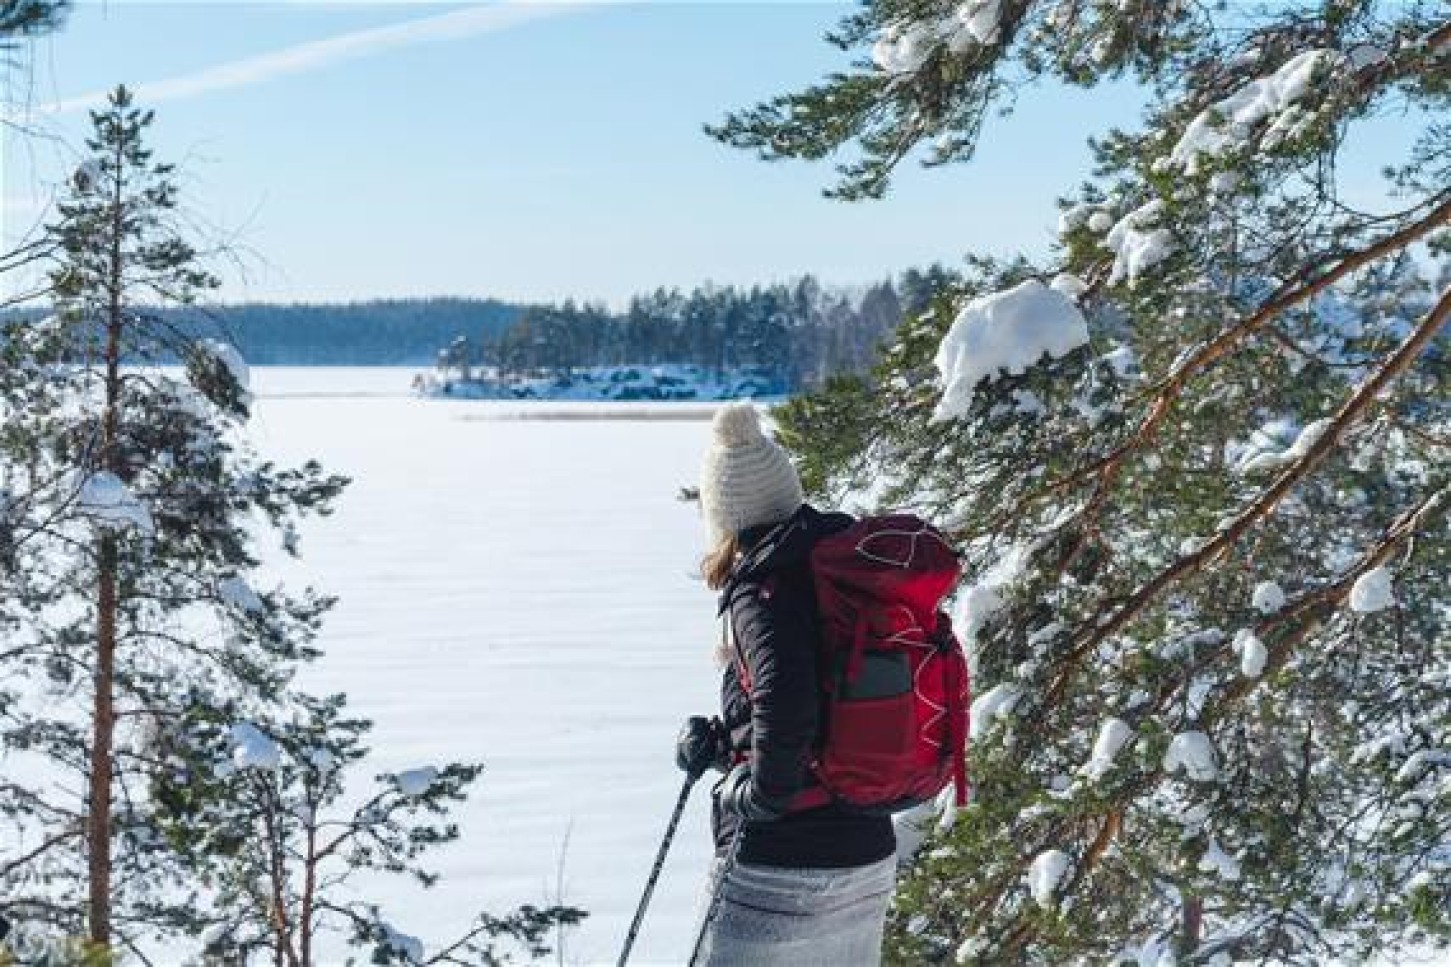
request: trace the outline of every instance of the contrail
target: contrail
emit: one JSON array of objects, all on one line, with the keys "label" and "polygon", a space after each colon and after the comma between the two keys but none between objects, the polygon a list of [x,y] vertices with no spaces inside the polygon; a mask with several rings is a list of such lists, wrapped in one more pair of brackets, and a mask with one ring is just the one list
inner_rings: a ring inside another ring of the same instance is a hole
[{"label": "contrail", "polygon": [[[584,8],[578,3],[498,3],[459,10],[393,25],[356,31],[210,67],[189,75],[141,84],[134,89],[137,103],[148,105],[253,85],[284,76],[303,73],[348,60],[411,45],[452,40],[505,30],[528,22]],[[105,105],[109,90],[95,91],[43,105],[34,110],[40,114],[61,114]]]}]

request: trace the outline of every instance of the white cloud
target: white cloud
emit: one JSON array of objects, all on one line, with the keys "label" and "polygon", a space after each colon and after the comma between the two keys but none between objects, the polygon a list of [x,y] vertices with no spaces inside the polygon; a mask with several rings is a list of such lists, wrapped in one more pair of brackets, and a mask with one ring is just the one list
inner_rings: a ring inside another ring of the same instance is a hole
[{"label": "white cloud", "polygon": [[[345,61],[405,46],[461,39],[504,30],[536,20],[580,9],[582,5],[566,3],[502,2],[458,10],[392,25],[356,31],[214,66],[185,76],[146,83],[135,88],[136,102],[148,106],[261,83],[283,76],[304,73]],[[38,107],[39,114],[61,114],[102,106],[109,91],[94,91]]]}]

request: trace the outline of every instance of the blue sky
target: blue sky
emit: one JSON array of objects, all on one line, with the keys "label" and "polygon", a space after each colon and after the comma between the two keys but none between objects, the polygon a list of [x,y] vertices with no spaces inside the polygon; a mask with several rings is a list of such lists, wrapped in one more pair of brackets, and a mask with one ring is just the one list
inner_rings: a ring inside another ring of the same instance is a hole
[{"label": "blue sky", "polygon": [[[705,138],[700,126],[729,110],[808,83],[843,61],[820,37],[850,5],[819,2],[536,5],[486,9],[430,4],[136,3],[81,4],[64,31],[32,46],[29,69],[9,79],[7,98],[44,108],[125,82],[159,97],[153,143],[160,156],[183,163],[188,204],[206,235],[230,241],[244,257],[241,268],[224,262],[224,299],[343,300],[382,296],[465,294],[520,299],[601,299],[618,305],[632,293],[662,285],[771,281],[813,271],[829,283],[856,284],[936,260],[955,264],[966,251],[1044,253],[1057,217],[1052,198],[1088,172],[1087,135],[1133,119],[1138,98],[1127,86],[1085,93],[1052,88],[1025,95],[1014,118],[993,121],[976,162],[963,167],[905,170],[887,201],[845,204],[820,197],[833,172],[826,164],[766,163]],[[76,160],[85,113],[42,115],[43,138],[5,137],[3,241],[11,242],[41,215],[56,183]]]}]

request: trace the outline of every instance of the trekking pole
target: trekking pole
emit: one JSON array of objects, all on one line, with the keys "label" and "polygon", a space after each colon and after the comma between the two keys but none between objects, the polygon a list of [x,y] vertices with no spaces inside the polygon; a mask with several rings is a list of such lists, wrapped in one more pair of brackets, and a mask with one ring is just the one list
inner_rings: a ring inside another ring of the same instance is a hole
[{"label": "trekking pole", "polygon": [[701,773],[692,771],[687,776],[679,794],[635,915],[625,940],[623,949],[617,963],[617,967],[625,967],[665,861],[690,794]]},{"label": "trekking pole", "polygon": [[737,829],[725,859],[721,866],[720,873],[713,885],[710,902],[694,943],[687,967],[696,967],[705,939],[718,912],[725,884],[734,868],[743,838],[744,826],[743,821]]}]

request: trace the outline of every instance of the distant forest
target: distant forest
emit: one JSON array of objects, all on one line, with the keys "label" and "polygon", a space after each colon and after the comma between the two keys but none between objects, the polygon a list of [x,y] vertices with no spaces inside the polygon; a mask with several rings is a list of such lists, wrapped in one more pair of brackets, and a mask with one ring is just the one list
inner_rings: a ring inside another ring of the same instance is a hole
[{"label": "distant forest", "polygon": [[478,338],[502,333],[517,321],[527,307],[491,299],[431,298],[369,301],[343,304],[241,304],[208,309],[205,321],[188,323],[219,332],[240,349],[246,359],[252,364],[325,365],[428,365],[435,362],[440,348],[463,334]]},{"label": "distant forest", "polygon": [[[950,273],[936,266],[850,292],[825,288],[810,275],[789,283],[747,288],[706,284],[689,291],[660,289],[634,298],[623,312],[613,312],[599,304],[520,305],[492,299],[440,298],[376,300],[337,304],[242,304],[161,311],[177,327],[200,335],[219,336],[235,344],[250,363],[262,365],[438,365],[447,369],[485,365],[520,374],[579,367],[621,364],[686,363],[721,369],[740,366],[772,366],[791,387],[815,383],[828,374],[866,369],[881,341],[906,314],[921,309]],[[38,318],[46,312],[28,308],[17,313]]]},{"label": "distant forest", "polygon": [[747,288],[706,284],[687,293],[673,288],[635,297],[623,312],[612,312],[604,306],[567,301],[559,305],[527,307],[509,326],[460,336],[448,344],[438,356],[439,368],[465,376],[480,365],[511,374],[533,374],[579,367],[683,362],[722,371],[738,367],[769,367],[791,388],[814,384],[834,373],[863,371],[869,367],[881,342],[907,314],[921,310],[949,274],[936,266],[924,272],[911,269],[899,278],[864,287],[855,293],[825,288],[811,275],[791,283]]}]

